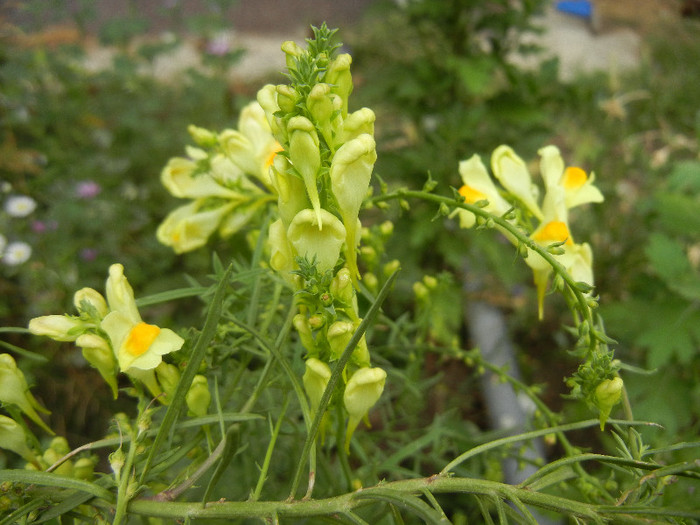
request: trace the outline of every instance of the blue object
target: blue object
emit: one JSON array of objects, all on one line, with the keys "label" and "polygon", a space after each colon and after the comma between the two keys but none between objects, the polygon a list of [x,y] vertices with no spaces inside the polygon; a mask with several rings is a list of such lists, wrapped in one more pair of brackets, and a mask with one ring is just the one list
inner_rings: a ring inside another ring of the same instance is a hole
[{"label": "blue object", "polygon": [[590,1],[586,0],[571,0],[567,1],[560,1],[556,3],[556,8],[560,11],[569,14],[585,18],[590,18],[592,14],[592,6]]}]

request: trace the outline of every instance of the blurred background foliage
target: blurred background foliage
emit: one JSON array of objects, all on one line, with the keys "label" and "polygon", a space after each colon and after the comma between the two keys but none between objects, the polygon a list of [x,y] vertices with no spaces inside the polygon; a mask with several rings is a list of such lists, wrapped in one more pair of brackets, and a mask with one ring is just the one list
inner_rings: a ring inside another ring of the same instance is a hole
[{"label": "blurred background foliage", "polygon": [[[366,105],[377,112],[378,175],[390,187],[421,187],[430,174],[444,192],[460,185],[456,164],[476,152],[487,160],[495,147],[507,142],[526,160],[536,159],[538,147],[557,144],[567,162],[595,172],[606,203],[577,211],[577,236],[592,243],[595,273],[608,333],[618,341],[615,354],[626,363],[655,373],[625,374],[636,418],[661,422],[666,430],[649,432],[649,441],[693,440],[700,429],[700,171],[700,27],[695,19],[680,20],[646,35],[641,66],[626,73],[595,72],[561,82],[555,58],[527,70],[511,60],[513,53],[539,54],[522,36],[538,31],[536,15],[546,6],[545,0],[453,0],[442,2],[376,2],[361,24],[340,31],[352,54],[356,107]],[[207,52],[206,40],[223,27],[223,14],[231,2],[213,2],[213,9],[187,26],[176,10],[168,11],[181,28],[200,40],[207,65],[164,80],[145,73],[159,56],[181,43],[186,32],[140,40],[149,25],[136,9],[100,29],[100,44],[113,48],[110,68],[86,69],[91,2],[82,2],[83,9],[70,13],[78,30],[77,39],[47,34],[33,40],[25,38],[31,29],[4,24],[0,52],[0,173],[4,200],[15,194],[31,196],[39,206],[29,217],[17,218],[0,211],[4,237],[24,239],[33,249],[30,260],[19,266],[0,265],[0,317],[4,326],[23,326],[33,316],[69,310],[73,291],[83,286],[102,287],[108,265],[123,263],[138,296],[185,285],[185,273],[200,278],[210,272],[211,259],[204,250],[178,257],[155,240],[155,227],[177,203],[160,185],[159,174],[169,157],[182,155],[189,123],[217,130],[234,125],[238,112],[260,85],[231,84],[222,72],[241,57],[241,49]],[[469,349],[468,327],[461,310],[463,285],[468,284],[469,298],[488,301],[505,311],[528,383],[545,384],[545,400],[555,409],[582,410],[562,402],[563,377],[575,370],[576,360],[566,353],[571,343],[563,301],[548,296],[545,321],[538,323],[530,273],[509,247],[489,232],[462,231],[426,204],[393,211],[394,235],[382,248],[389,258],[401,260],[403,282],[384,309],[396,320],[375,330],[386,349],[385,359],[397,365],[390,378],[394,427],[378,426],[375,453],[390,450],[397,465],[417,472],[439,463],[447,453],[446,438],[484,442],[484,418],[473,368],[451,364],[446,355],[397,349],[418,347],[428,340],[446,347],[458,340]],[[4,343],[37,350],[52,362],[50,366],[26,358],[39,398],[52,399],[51,426],[77,443],[104,431],[109,392],[97,377],[92,385],[78,357],[61,352],[66,347],[4,333]],[[426,274],[440,277],[430,308],[414,303],[411,285]],[[213,240],[211,247],[222,260],[246,259],[247,239]],[[200,318],[199,304],[185,310],[180,303],[150,313],[186,325]],[[488,461],[470,475],[499,476]],[[411,341],[396,335],[410,324]],[[403,314],[416,309],[415,326]]]}]

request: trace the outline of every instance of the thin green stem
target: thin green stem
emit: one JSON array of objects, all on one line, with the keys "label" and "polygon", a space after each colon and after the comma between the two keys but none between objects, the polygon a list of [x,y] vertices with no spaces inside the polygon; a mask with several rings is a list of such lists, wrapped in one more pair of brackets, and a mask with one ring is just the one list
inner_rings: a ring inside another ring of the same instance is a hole
[{"label": "thin green stem", "polygon": [[254,492],[250,499],[251,501],[255,501],[259,500],[266,479],[275,445],[280,431],[282,422],[289,404],[289,398],[285,396],[284,402],[271,436],[270,442],[267,449],[263,464],[260,470],[260,475]]},{"label": "thin green stem", "polygon": [[453,198],[441,196],[430,193],[405,189],[400,189],[396,191],[376,196],[371,199],[372,203],[411,198],[417,199],[466,210],[504,229],[520,243],[540,255],[552,268],[554,272],[562,278],[575,297],[579,310],[585,318],[590,328],[589,334],[589,352],[593,352],[599,342],[605,342],[604,334],[595,333],[593,314],[585,296],[579,289],[576,283],[563,266],[546,248],[539,245],[517,226],[502,217],[494,215],[482,208]]}]

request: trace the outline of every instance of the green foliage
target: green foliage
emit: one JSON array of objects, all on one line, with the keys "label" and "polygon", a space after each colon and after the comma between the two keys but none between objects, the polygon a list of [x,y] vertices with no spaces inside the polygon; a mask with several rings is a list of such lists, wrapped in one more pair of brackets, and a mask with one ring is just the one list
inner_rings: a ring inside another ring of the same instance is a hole
[{"label": "green foliage", "polygon": [[[697,193],[700,190],[700,164],[675,150],[669,163],[651,169],[642,144],[611,140],[653,123],[659,127],[673,93],[642,103],[656,108],[609,120],[597,107],[604,93],[598,80],[562,87],[545,65],[539,74],[521,72],[504,60],[519,45],[514,36],[530,27],[530,16],[542,2],[411,2],[388,16],[382,28],[391,63],[381,62],[378,53],[363,76],[368,90],[382,92],[383,111],[406,110],[393,125],[410,131],[384,140],[411,138],[390,151],[378,192],[365,201],[358,288],[348,288],[333,276],[344,260],[324,274],[313,261],[298,258],[294,285],[270,269],[266,240],[269,215],[249,230],[218,245],[220,255],[192,254],[179,259],[154,243],[154,226],[173,205],[164,198],[156,174],[186,140],[186,123],[216,129],[230,125],[236,104],[218,77],[187,72],[187,82],[173,86],[138,74],[139,66],[152,61],[162,50],[155,46],[133,55],[123,50],[114,60],[114,68],[93,74],[75,65],[80,55],[8,48],[0,66],[6,97],[2,99],[3,151],[12,151],[12,159],[45,159],[46,163],[3,163],[3,178],[39,202],[36,219],[58,223],[55,234],[27,230],[28,223],[13,217],[7,223],[28,237],[36,250],[31,265],[8,271],[1,302],[10,323],[64,308],[71,293],[84,285],[101,289],[107,264],[122,262],[131,274],[140,305],[187,340],[182,349],[164,356],[169,377],[179,377],[172,392],[165,387],[167,377],[152,377],[167,393],[158,397],[150,389],[148,376],[120,376],[120,403],[105,400],[111,428],[89,443],[68,424],[71,446],[35,436],[11,400],[2,399],[4,436],[26,435],[26,458],[0,454],[0,522],[129,522],[141,520],[310,522],[329,520],[362,523],[537,523],[537,512],[551,512],[578,523],[692,523],[700,514],[689,496],[700,479],[697,466],[698,349]],[[449,186],[455,184],[458,158],[511,141],[517,149],[538,146],[543,133],[594,167],[608,200],[578,215],[583,229],[594,231],[598,297],[575,281],[548,247],[532,241],[522,206],[500,216],[470,203]],[[583,407],[570,401],[560,413],[552,408],[557,392],[514,377],[468,349],[462,310],[465,258],[479,296],[515,308],[523,299],[511,297],[511,289],[524,279],[519,255],[540,256],[555,274],[553,290],[561,293],[570,313],[548,317],[548,324],[534,324],[534,313],[510,316],[535,380],[544,368],[561,383],[560,366],[569,377],[573,397],[608,410],[619,401],[624,407],[624,421],[615,412],[599,433],[599,420],[571,416]],[[352,337],[334,358],[329,384],[312,415],[302,379],[310,345],[291,329],[300,308],[319,326],[336,318],[340,309],[358,322]],[[362,341],[387,373],[386,390],[349,443],[345,434],[345,416],[336,385],[344,385],[347,364]],[[478,387],[486,372],[535,406],[531,427],[511,433],[488,431]],[[313,53],[295,63],[297,87],[318,79],[336,44],[324,26],[308,44]],[[518,486],[505,483],[502,460],[515,457],[522,464],[524,444],[542,437],[548,445],[545,462]],[[47,354],[67,355],[67,344],[35,354],[5,340],[25,345],[22,329],[2,329],[3,350],[23,357],[30,384]],[[196,416],[184,409],[194,380],[212,399],[207,414]],[[457,235],[453,210],[469,210],[482,231]],[[98,182],[100,191],[76,207],[75,182]],[[90,239],[101,250],[93,261],[75,259]],[[44,395],[54,413],[50,422],[66,421],[56,396]],[[685,113],[673,126],[678,133],[698,133]],[[660,367],[662,374],[631,376],[633,365]],[[86,383],[96,370],[71,371],[73,383]],[[582,361],[574,375],[563,348]],[[631,405],[620,381],[599,385],[624,372]],[[553,361],[537,353],[544,345],[556,347]],[[507,233],[513,245],[495,240],[493,229]],[[395,224],[381,221],[388,208]],[[89,319],[100,317],[82,302]],[[572,325],[568,331],[557,328],[559,321]]]}]

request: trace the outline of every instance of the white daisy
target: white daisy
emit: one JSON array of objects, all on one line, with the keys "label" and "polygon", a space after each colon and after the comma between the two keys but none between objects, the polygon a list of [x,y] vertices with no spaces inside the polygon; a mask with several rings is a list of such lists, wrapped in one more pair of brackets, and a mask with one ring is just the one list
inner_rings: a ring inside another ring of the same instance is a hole
[{"label": "white daisy", "polygon": [[6,212],[13,217],[25,217],[31,214],[35,210],[37,205],[35,200],[27,196],[10,196],[7,200],[4,207]]},{"label": "white daisy", "polygon": [[15,266],[22,264],[28,260],[31,257],[32,251],[31,247],[25,242],[17,241],[8,244],[2,256],[2,260],[6,265]]}]

